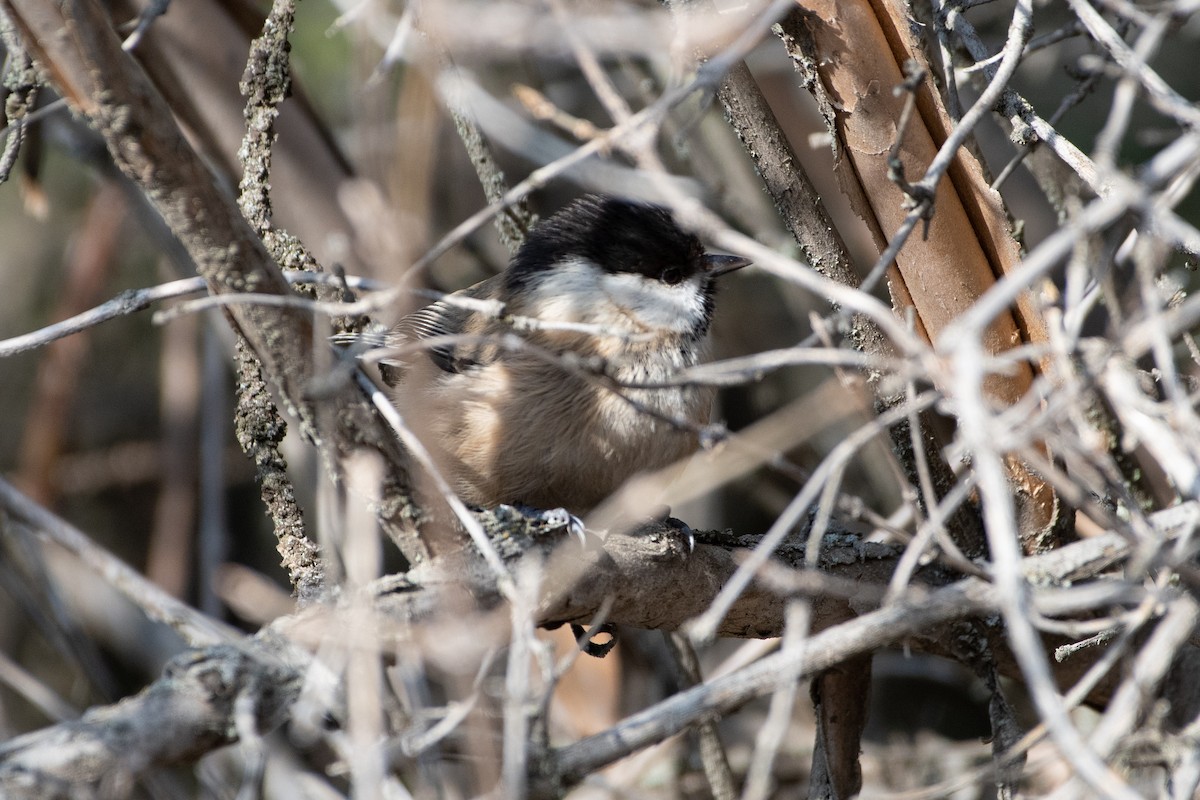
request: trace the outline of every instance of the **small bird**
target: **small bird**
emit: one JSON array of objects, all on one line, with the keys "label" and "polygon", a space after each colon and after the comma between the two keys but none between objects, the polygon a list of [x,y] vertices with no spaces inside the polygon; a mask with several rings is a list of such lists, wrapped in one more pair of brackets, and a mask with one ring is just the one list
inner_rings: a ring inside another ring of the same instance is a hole
[{"label": "small bird", "polygon": [[[504,272],[405,316],[385,338],[386,345],[406,353],[379,364],[395,404],[462,499],[478,506],[518,504],[585,514],[635,473],[666,465],[697,449],[696,427],[709,422],[714,391],[704,386],[663,386],[678,370],[695,365],[704,357],[714,304],[715,278],[751,263],[737,256],[707,254],[698,237],[681,229],[665,207],[589,194],[534,227]],[[486,313],[480,300],[503,303],[501,313]]]}]

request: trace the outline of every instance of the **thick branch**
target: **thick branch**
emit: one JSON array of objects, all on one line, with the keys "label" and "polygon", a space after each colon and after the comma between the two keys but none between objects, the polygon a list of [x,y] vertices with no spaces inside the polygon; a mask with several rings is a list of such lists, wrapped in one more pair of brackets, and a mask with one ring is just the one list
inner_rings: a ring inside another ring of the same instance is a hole
[{"label": "thick branch", "polygon": [[244,646],[222,645],[182,654],[169,665],[161,678],[141,693],[114,705],[95,709],[83,717],[13,739],[0,749],[0,795],[6,798],[47,798],[91,796],[90,788],[107,797],[127,796],[137,776],[153,766],[189,761],[236,739],[236,716],[243,697],[258,726],[267,730],[281,723],[299,691],[304,665],[303,656],[280,641],[269,644],[255,640]]},{"label": "thick branch", "polygon": [[[314,605],[273,625],[271,632],[248,643],[201,648],[180,659],[160,680],[139,695],[76,720],[22,737],[0,751],[0,792],[8,796],[58,797],[117,775],[126,781],[150,766],[192,757],[236,738],[238,708],[254,708],[260,727],[276,724],[298,691],[298,682],[309,662],[293,643],[315,644],[333,631],[341,639],[361,613],[396,621],[405,642],[412,642],[413,627],[443,632],[461,609],[447,600],[464,591],[485,611],[501,603],[494,574],[477,554],[443,557],[371,585],[368,597],[346,597],[342,609]],[[991,617],[999,603],[994,588],[974,578],[929,591],[917,585],[896,602],[876,610],[898,555],[889,547],[865,544],[851,535],[828,535],[821,569],[762,576],[735,604],[719,630],[726,636],[777,636],[782,632],[785,594],[814,596],[811,628],[817,634],[803,650],[805,676],[901,640],[914,649],[954,656],[974,646],[990,648],[1002,673],[1018,676],[999,626],[981,625],[990,641],[970,644],[948,624],[972,616]],[[589,620],[609,600],[609,622],[646,628],[676,629],[706,607],[759,537],[704,533],[690,555],[679,524],[653,523],[631,533],[613,534],[583,550],[575,539],[538,518],[520,516],[503,507],[482,517],[495,545],[507,562],[543,558],[545,571],[537,621],[546,626]],[[610,731],[544,755],[540,769],[542,788],[569,785],[591,770],[703,720],[717,717],[777,688],[781,677],[797,671],[787,650],[722,679],[689,690],[632,717]],[[1084,580],[1127,556],[1132,548],[1116,534],[1105,534],[1023,562],[1026,578],[1038,586]],[[1111,589],[1081,594],[1040,592],[1042,614],[1063,614],[1118,602],[1134,588],[1113,581]],[[509,614],[505,611],[471,620],[472,636],[507,643]],[[1173,712],[1186,718],[1199,706],[1187,681],[1168,680]],[[1099,647],[1057,666],[1059,683],[1072,683],[1104,650]],[[786,565],[804,564],[804,540],[800,538],[780,549],[779,560]],[[1112,689],[1103,683],[1091,694],[1093,702],[1104,702]],[[933,570],[922,575],[927,582],[944,583],[952,577]],[[844,623],[846,602],[861,616]],[[1195,661],[1194,648],[1184,647],[1179,658]],[[1162,520],[1164,533],[1181,523]]]},{"label": "thick branch", "polygon": [[993,590],[978,579],[968,579],[928,595],[902,601],[816,635],[797,653],[781,652],[765,658],[747,668],[676,694],[651,708],[630,717],[612,729],[552,752],[547,764],[553,789],[576,783],[596,769],[680,731],[699,720],[722,716],[761,696],[767,695],[779,688],[782,682],[796,680],[795,659],[802,659],[800,681],[849,659],[941,626],[953,620],[988,611],[994,606]]}]

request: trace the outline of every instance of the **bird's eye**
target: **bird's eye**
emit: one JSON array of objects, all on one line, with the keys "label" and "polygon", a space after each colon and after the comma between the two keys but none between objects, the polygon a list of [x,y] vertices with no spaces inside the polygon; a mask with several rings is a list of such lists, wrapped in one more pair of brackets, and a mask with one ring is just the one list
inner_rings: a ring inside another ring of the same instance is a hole
[{"label": "bird's eye", "polygon": [[661,278],[664,282],[672,285],[677,284],[684,280],[685,276],[684,271],[677,267],[669,267],[663,271]]}]

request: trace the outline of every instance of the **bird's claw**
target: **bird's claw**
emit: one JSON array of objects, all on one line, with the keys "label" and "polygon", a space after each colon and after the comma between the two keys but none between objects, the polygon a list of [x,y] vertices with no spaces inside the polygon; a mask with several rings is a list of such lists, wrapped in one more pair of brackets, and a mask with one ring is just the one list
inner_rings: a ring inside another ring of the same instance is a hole
[{"label": "bird's claw", "polygon": [[681,532],[685,538],[687,546],[688,553],[691,554],[695,551],[695,537],[694,533],[690,527],[684,524]]},{"label": "bird's claw", "polygon": [[564,528],[579,541],[581,548],[586,549],[587,545],[587,538],[585,525],[581,519],[565,509],[560,507],[542,512],[542,518],[548,525],[558,528]]},{"label": "bird's claw", "polygon": [[[588,629],[576,623],[571,623],[571,630],[582,652],[593,657],[604,658],[617,644],[617,633],[616,626],[611,623],[603,623]],[[608,641],[596,641],[596,637],[608,636]]]},{"label": "bird's claw", "polygon": [[667,514],[659,520],[671,528],[677,531],[684,539],[689,554],[693,553],[695,549],[695,535],[693,530],[683,521],[669,516],[669,508]]}]

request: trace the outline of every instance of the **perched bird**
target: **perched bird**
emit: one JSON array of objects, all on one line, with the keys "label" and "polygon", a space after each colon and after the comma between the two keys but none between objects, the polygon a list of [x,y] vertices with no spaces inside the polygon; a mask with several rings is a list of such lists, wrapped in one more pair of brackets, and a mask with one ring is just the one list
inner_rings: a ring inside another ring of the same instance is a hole
[{"label": "perched bird", "polygon": [[[393,389],[392,399],[463,500],[484,507],[506,502],[585,514],[635,473],[667,465],[697,448],[696,433],[669,420],[701,425],[709,422],[713,390],[694,386],[627,388],[665,383],[677,370],[697,364],[705,354],[714,301],[714,279],[750,263],[741,257],[707,254],[698,237],[679,228],[666,208],[610,197],[587,195],[534,227],[504,272],[406,316],[385,336],[387,346],[401,349],[397,358],[380,362],[384,379]],[[500,301],[502,312],[487,314],[478,301]]]}]

